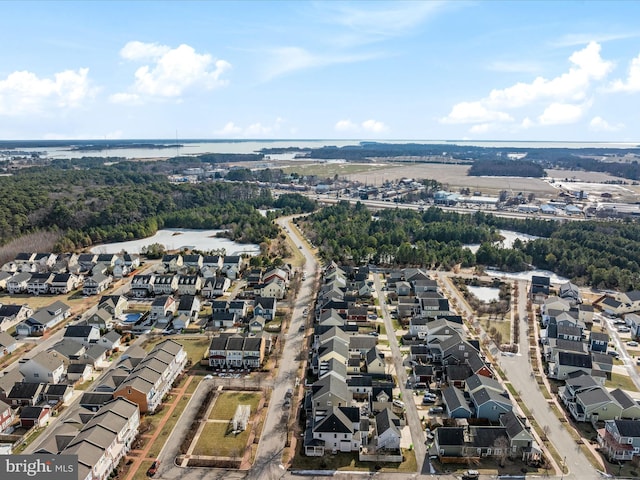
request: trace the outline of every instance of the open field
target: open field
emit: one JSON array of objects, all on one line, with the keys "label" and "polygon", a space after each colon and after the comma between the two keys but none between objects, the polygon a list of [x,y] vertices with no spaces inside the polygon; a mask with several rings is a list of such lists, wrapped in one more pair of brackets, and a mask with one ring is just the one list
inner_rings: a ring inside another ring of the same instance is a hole
[{"label": "open field", "polygon": [[605,382],[605,387],[610,388],[621,388],[621,389],[634,392],[638,390],[633,381],[629,376],[616,373],[612,373],[612,379]]},{"label": "open field", "polygon": [[239,457],[243,452],[247,444],[249,433],[249,429],[239,433],[240,434],[227,433],[230,429],[229,422],[210,422],[205,425],[201,434],[193,451],[193,455],[200,455],[230,457]]},{"label": "open field", "polygon": [[244,405],[248,404],[251,408],[251,416],[255,413],[261,397],[261,393],[249,392],[223,392],[216,400],[215,404],[209,416],[209,420],[219,420],[228,421],[232,419],[236,411],[237,406],[242,404]]},{"label": "open field", "polygon": [[171,339],[183,345],[183,347],[187,354],[187,358],[192,361],[193,364],[197,364],[204,356],[210,343],[210,339],[204,336],[200,337],[183,337],[180,335],[164,336],[158,335],[149,338],[142,346],[145,350],[149,351],[158,344],[167,339]]},{"label": "open field", "polygon": [[369,175],[372,180],[374,175],[383,178],[378,172],[389,167],[385,164],[354,163],[338,163],[316,162],[311,163],[301,162],[292,162],[288,165],[281,168],[289,174],[294,172],[303,175],[315,175],[321,178],[333,178],[336,174],[340,177],[361,173],[362,174]]}]

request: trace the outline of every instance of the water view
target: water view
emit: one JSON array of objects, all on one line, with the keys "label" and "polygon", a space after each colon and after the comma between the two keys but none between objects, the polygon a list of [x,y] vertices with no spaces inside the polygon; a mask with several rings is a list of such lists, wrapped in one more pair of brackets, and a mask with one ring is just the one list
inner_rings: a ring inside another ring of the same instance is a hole
[{"label": "water view", "polygon": [[254,244],[241,244],[226,238],[217,237],[216,235],[224,230],[167,229],[163,229],[158,231],[154,236],[132,241],[120,242],[103,244],[95,246],[91,249],[91,253],[117,253],[121,251],[125,251],[129,253],[140,253],[142,248],[151,244],[156,243],[162,244],[168,250],[195,249],[206,251],[225,249],[227,255],[235,255],[246,254],[253,255],[258,254],[260,250],[258,245]]},{"label": "water view", "polygon": [[467,286],[468,291],[480,300],[485,303],[489,303],[492,301],[499,301],[499,288],[490,287],[472,286]]}]

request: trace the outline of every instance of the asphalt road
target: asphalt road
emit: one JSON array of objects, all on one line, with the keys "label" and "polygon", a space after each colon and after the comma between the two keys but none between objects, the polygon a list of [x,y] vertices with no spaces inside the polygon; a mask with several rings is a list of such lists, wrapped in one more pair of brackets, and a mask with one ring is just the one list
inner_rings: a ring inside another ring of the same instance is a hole
[{"label": "asphalt road", "polygon": [[291,233],[294,227],[291,223],[291,217],[277,219],[278,224],[285,230],[293,242],[305,258],[306,280],[302,281],[300,289],[294,303],[290,326],[283,338],[283,342],[280,346],[280,359],[278,363],[278,371],[274,383],[268,410],[253,466],[246,477],[257,480],[281,478],[285,472],[285,468],[281,463],[282,454],[286,444],[288,416],[296,416],[295,410],[302,402],[302,398],[294,399],[289,407],[284,407],[284,398],[288,389],[294,389],[298,368],[301,360],[299,356],[304,348],[305,334],[300,330],[300,326],[305,324],[306,316],[302,314],[305,308],[311,308],[315,293],[315,285],[319,266],[307,242],[297,235]]},{"label": "asphalt road", "polygon": [[426,438],[418,413],[415,403],[413,399],[414,394],[413,390],[406,388],[407,382],[407,375],[406,370],[403,364],[403,358],[400,351],[395,331],[386,302],[385,297],[380,280],[379,274],[374,272],[374,282],[377,293],[377,297],[382,314],[392,355],[392,359],[397,379],[398,385],[402,393],[402,398],[405,399],[405,418],[411,433],[413,448],[416,458],[418,472],[425,473],[430,473],[430,463],[426,451],[425,442]]}]

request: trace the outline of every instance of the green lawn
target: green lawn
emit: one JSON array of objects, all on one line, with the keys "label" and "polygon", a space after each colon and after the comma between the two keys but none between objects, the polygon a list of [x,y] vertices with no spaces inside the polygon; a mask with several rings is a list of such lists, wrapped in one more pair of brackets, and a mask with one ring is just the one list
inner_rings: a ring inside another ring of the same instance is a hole
[{"label": "green lawn", "polygon": [[[170,417],[166,421],[156,441],[149,452],[149,456],[154,457],[158,456],[166,441],[182,414],[188,402],[189,397],[180,397],[179,399],[173,400],[179,402]],[[161,413],[166,417],[168,410],[166,410]]]},{"label": "green lawn", "polygon": [[[305,470],[344,470],[366,472],[373,472],[378,471],[384,473],[414,473],[417,469],[417,463],[414,451],[404,450],[402,451],[404,459],[402,463],[383,463],[377,464],[374,462],[359,462],[357,454],[347,453],[328,454],[322,457],[309,457],[297,454],[292,463],[293,468]],[[376,464],[382,468],[375,470]]]},{"label": "green lawn", "polygon": [[251,406],[251,414],[255,414],[261,395],[260,393],[252,392],[223,392],[216,400],[215,404],[209,416],[209,419],[223,420],[227,421],[232,419],[236,411],[237,406],[241,404],[247,404]]},{"label": "green lawn", "polygon": [[193,455],[206,455],[213,456],[234,457],[242,455],[247,444],[249,433],[249,429],[238,434],[228,433],[229,427],[229,422],[214,422],[212,423],[207,423],[204,428],[193,451]]},{"label": "green lawn", "polygon": [[[188,359],[192,361],[193,364],[197,364],[205,355],[210,344],[210,340],[206,336],[196,337],[191,336],[189,337],[183,337],[179,336],[172,336],[171,339],[182,345],[186,352]],[[149,351],[158,344],[167,339],[166,337],[157,335],[151,338],[143,344],[143,348],[148,351]]]},{"label": "green lawn", "polygon": [[605,387],[612,388],[620,388],[624,390],[634,391],[638,391],[638,390],[631,378],[629,376],[615,373],[612,373],[612,379],[605,382]]}]

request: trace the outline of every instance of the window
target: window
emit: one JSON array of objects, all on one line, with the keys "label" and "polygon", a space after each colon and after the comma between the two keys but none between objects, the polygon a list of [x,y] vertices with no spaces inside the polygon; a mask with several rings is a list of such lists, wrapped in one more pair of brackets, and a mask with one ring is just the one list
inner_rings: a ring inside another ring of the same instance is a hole
[{"label": "window", "polygon": [[39,373],[35,373],[33,374],[34,378],[39,378]]}]

